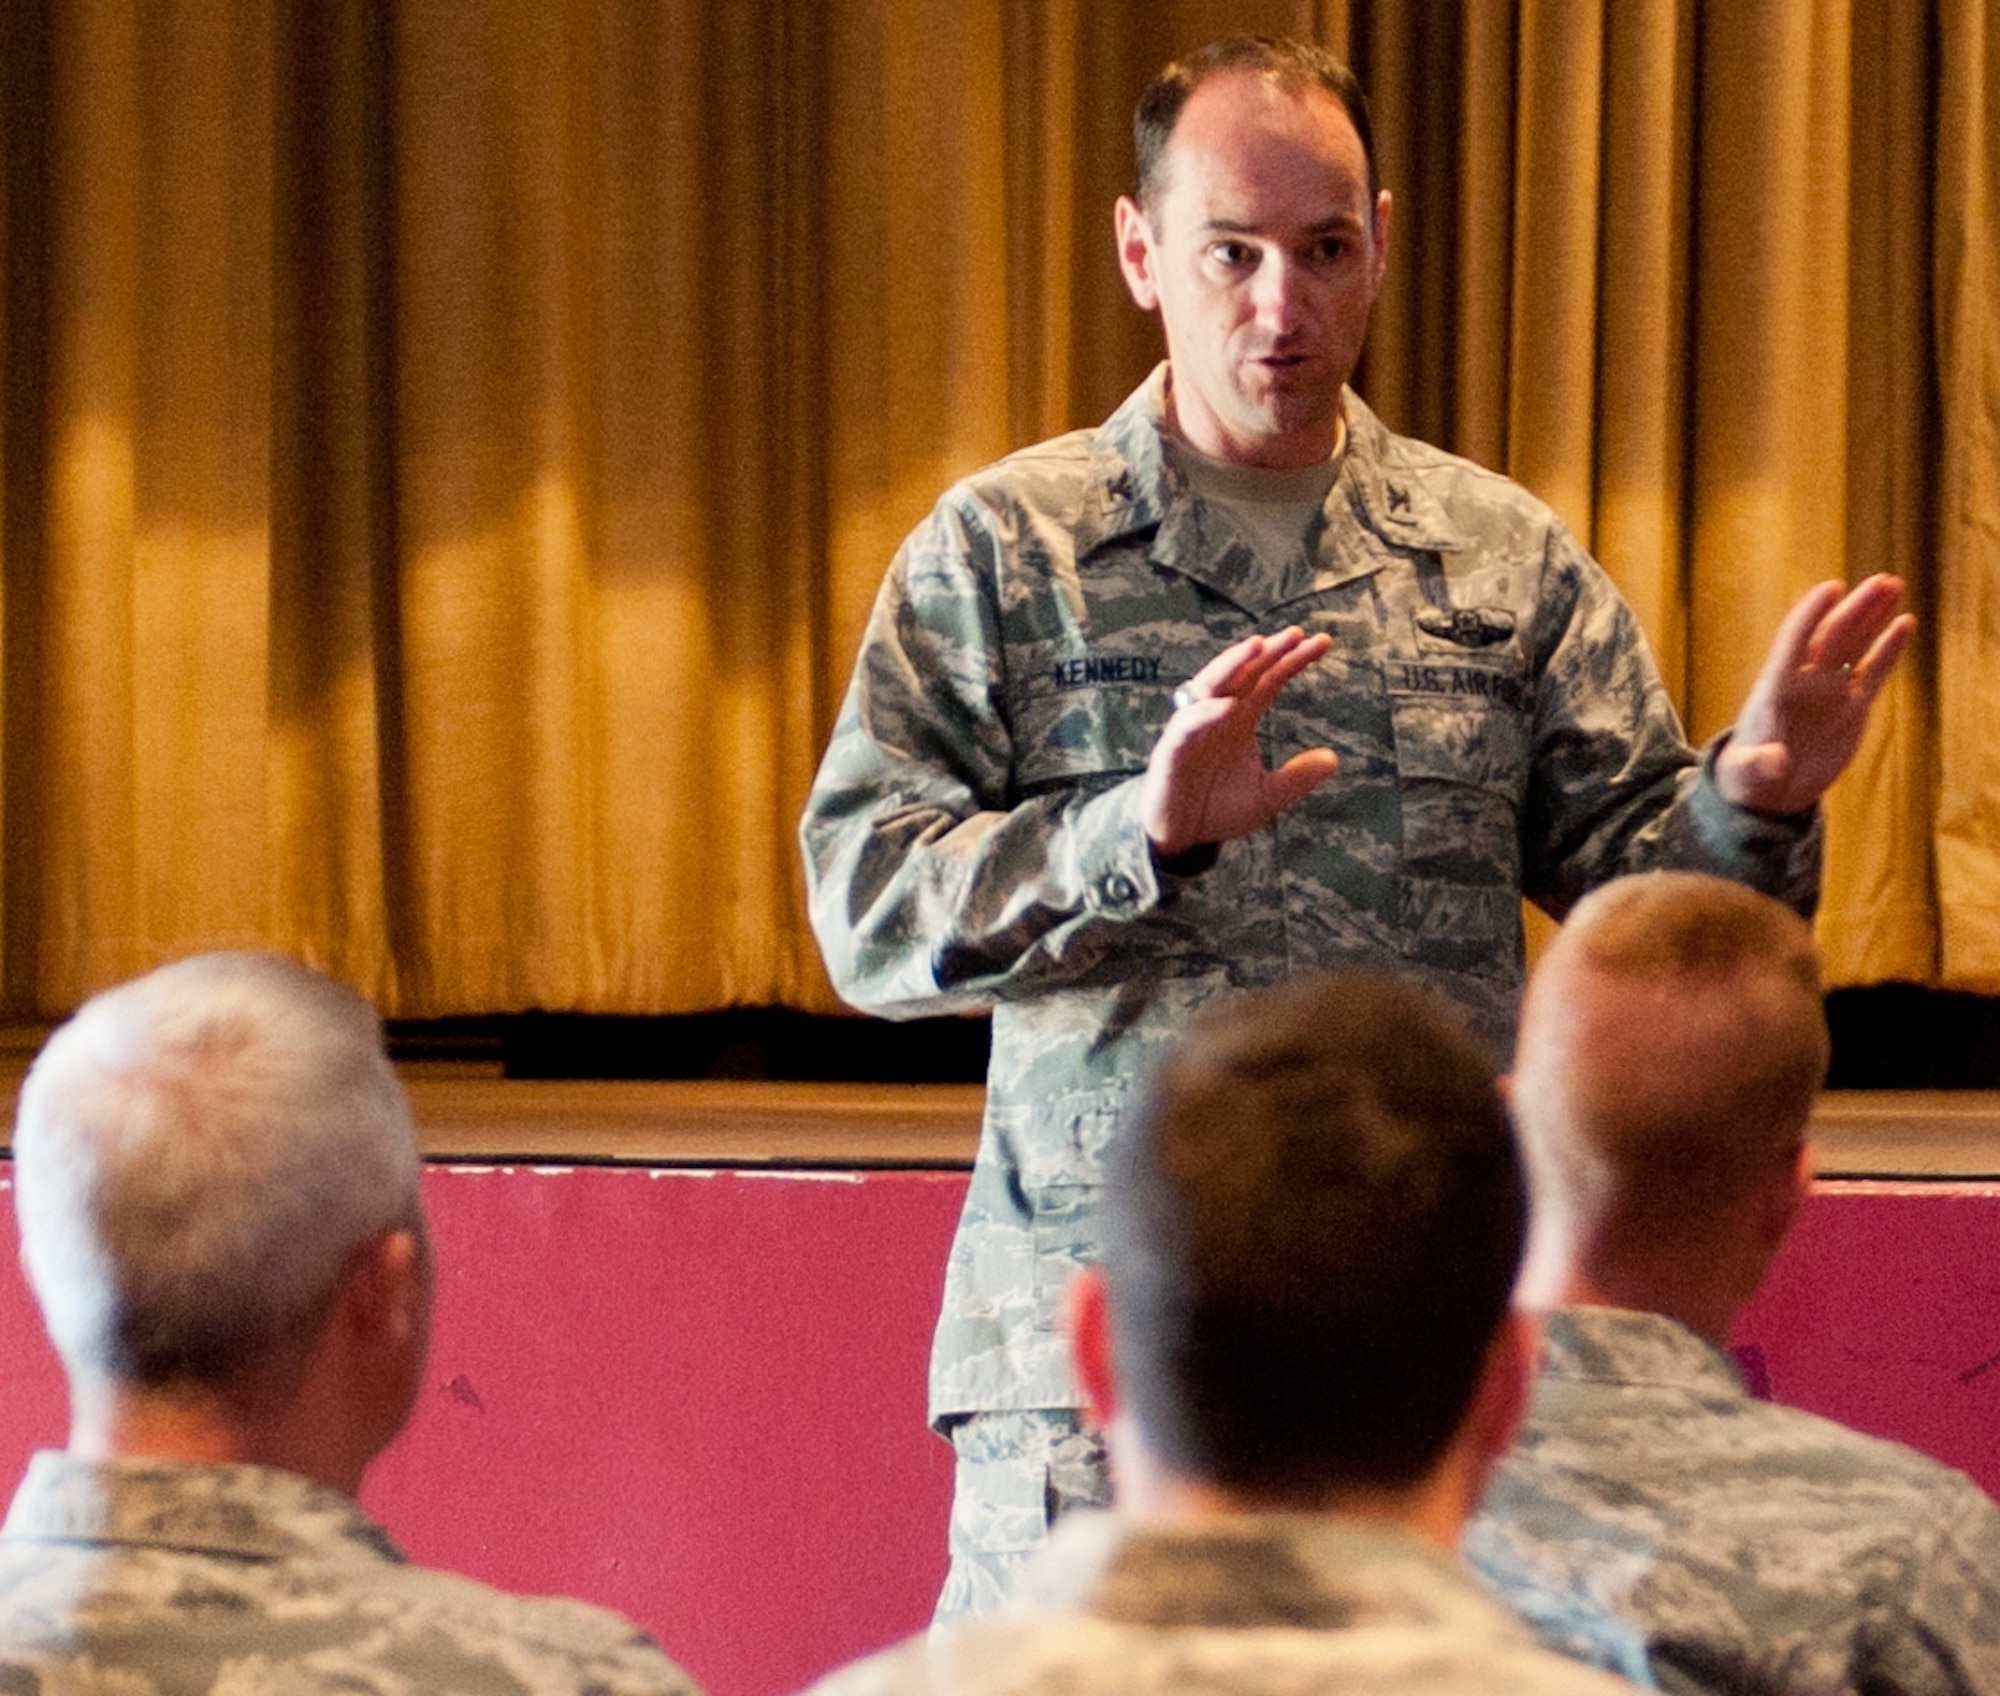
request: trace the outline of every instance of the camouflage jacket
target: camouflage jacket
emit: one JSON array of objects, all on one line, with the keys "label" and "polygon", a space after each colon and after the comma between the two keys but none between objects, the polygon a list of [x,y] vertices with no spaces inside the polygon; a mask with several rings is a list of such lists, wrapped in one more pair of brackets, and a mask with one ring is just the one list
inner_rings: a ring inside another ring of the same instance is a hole
[{"label": "camouflage jacket", "polygon": [[838,1672],[814,1687],[813,1696],[1025,1696],[1089,1691],[1094,1696],[1142,1696],[1196,1690],[1219,1696],[1336,1696],[1345,1690],[1377,1696],[1473,1696],[1531,1690],[1554,1696],[1629,1696],[1631,1685],[1538,1648],[1527,1629],[1482,1596],[1448,1553],[1388,1527],[1316,1517],[1246,1517],[1171,1528],[1130,1528],[1111,1515],[1084,1511],[1065,1517],[1034,1564],[1023,1596],[1001,1612],[952,1625]]},{"label": "camouflage jacket", "polygon": [[203,1466],[151,1460],[95,1463],[45,1451],[33,1457],[0,1534],[0,1688],[18,1696],[240,1696],[280,1690],[291,1696],[428,1696],[698,1696],[695,1686],[643,1634],[618,1616],[574,1601],[512,1597],[459,1577],[408,1565],[382,1529],[345,1496],[293,1474],[255,1466]]},{"label": "camouflage jacket", "polygon": [[2000,1692],[2000,1510],[1967,1478],[1918,1453],[1803,1412],[1750,1398],[1726,1355],[1678,1323],[1654,1314],[1575,1307],[1548,1316],[1548,1358],[1515,1453],[1504,1462],[1465,1543],[1470,1564],[1501,1596],[1565,1586],[1643,1629],[1657,1682],[1668,1690],[1775,1696],[1967,1696]]},{"label": "camouflage jacket", "polygon": [[[1809,906],[1818,880],[1817,828],[1760,819],[1725,804],[1688,746],[1629,608],[1548,509],[1508,480],[1388,431],[1349,393],[1347,450],[1309,562],[1276,577],[1188,484],[1161,440],[1162,367],[1104,426],[1027,449],[955,486],[902,548],[885,581],[801,828],[814,926],[836,987],[854,1005],[891,1016],[993,1008],[993,1046],[982,1146],[950,1266],[932,1368],[932,1414],[1076,1404],[1057,1329],[1057,1296],[1077,1263],[1094,1258],[1100,1158],[1135,1080],[1208,997],[1310,968],[1397,968],[1452,998],[1497,1046],[1509,1041],[1522,974],[1522,894],[1560,915],[1587,889],[1619,873],[1660,863],[1717,871]],[[1255,836],[1227,843],[1204,874],[1177,878],[1156,868],[1137,815],[1138,779],[1180,684],[1228,643],[1295,623],[1333,637],[1333,652],[1288,686],[1261,728],[1267,761],[1326,744],[1342,761],[1336,778]]]}]

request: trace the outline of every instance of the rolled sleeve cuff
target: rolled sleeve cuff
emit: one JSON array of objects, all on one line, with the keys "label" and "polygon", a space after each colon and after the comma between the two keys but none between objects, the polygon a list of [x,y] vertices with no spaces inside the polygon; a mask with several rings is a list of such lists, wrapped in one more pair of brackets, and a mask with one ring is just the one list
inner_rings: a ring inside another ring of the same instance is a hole
[{"label": "rolled sleeve cuff", "polygon": [[1817,907],[1824,842],[1823,810],[1817,805],[1802,813],[1782,816],[1765,815],[1735,805],[1722,796],[1714,778],[1716,760],[1732,734],[1726,730],[1703,747],[1697,781],[1687,800],[1688,821],[1717,874],[1754,887],[1783,901],[1808,918]]},{"label": "rolled sleeve cuff", "polygon": [[1139,781],[1135,778],[1086,801],[1077,818],[1078,866],[1086,910],[1113,920],[1132,917],[1159,904],[1165,887],[1139,816]]}]

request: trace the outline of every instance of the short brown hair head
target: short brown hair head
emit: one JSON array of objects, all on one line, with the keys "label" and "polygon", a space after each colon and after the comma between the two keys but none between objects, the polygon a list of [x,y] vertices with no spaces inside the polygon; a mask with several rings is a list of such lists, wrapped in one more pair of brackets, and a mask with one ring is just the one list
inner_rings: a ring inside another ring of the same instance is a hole
[{"label": "short brown hair head", "polygon": [[1525,1229],[1526,1187],[1486,1054],[1450,1013],[1415,989],[1377,974],[1314,977],[1224,1003],[1153,1075],[1134,1121],[1114,1147],[1105,1206],[1105,1270],[1118,1375],[1147,1444],[1175,1472],[1269,1504],[1317,1506],[1346,1490],[1409,1487],[1428,1475],[1461,1427],[1511,1290]]},{"label": "short brown hair head", "polygon": [[1603,1237],[1617,1252],[1700,1240],[1705,1223],[1794,1163],[1830,1056],[1816,952],[1806,923],[1776,900],[1737,884],[1691,873],[1657,872],[1615,881],[1579,902],[1538,967],[1528,992],[1515,1068],[1514,1109],[1538,1186],[1556,1185],[1563,1203],[1598,1220]]},{"label": "short brown hair head", "polygon": [[1238,70],[1264,76],[1291,91],[1319,88],[1339,102],[1356,130],[1367,165],[1369,201],[1373,203],[1380,189],[1369,104],[1357,79],[1341,60],[1316,45],[1285,38],[1237,32],[1208,43],[1164,67],[1141,97],[1134,115],[1137,202],[1150,213],[1157,210],[1158,197],[1164,190],[1164,158],[1183,107],[1198,87],[1216,74]]}]

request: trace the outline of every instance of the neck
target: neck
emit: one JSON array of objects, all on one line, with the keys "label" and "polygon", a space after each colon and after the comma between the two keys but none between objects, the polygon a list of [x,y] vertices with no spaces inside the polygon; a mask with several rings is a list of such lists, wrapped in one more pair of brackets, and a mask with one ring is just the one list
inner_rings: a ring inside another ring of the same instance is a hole
[{"label": "neck", "polygon": [[1263,1498],[1178,1474],[1162,1467],[1141,1447],[1111,1439],[1113,1471],[1120,1514],[1140,1526],[1193,1526],[1209,1520],[1253,1515],[1294,1514],[1358,1521],[1399,1528],[1455,1553],[1483,1483],[1483,1473],[1455,1448],[1431,1475],[1414,1487],[1401,1490],[1345,1490],[1314,1500]]},{"label": "neck", "polygon": [[1747,1298],[1732,1285],[1715,1278],[1711,1262],[1686,1268],[1649,1266],[1644,1277],[1577,1266],[1557,1292],[1554,1305],[1604,1307],[1657,1314],[1681,1323],[1719,1348],[1727,1348],[1737,1312]]},{"label": "neck", "polygon": [[291,1471],[349,1495],[356,1495],[368,1458],[353,1444],[327,1440],[327,1435],[288,1404],[262,1405],[254,1390],[240,1397],[200,1385],[153,1389],[103,1381],[85,1382],[72,1378],[68,1450],[87,1460],[136,1459],[172,1460],[203,1465],[253,1464]]}]

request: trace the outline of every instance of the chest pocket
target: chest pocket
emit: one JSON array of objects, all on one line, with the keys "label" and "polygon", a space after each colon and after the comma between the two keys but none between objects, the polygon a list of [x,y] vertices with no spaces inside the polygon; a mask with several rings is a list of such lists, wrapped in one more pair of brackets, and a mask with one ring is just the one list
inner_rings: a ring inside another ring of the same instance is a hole
[{"label": "chest pocket", "polygon": [[1099,776],[1114,779],[1141,772],[1172,710],[1172,693],[1240,631],[1219,636],[1178,604],[1168,609],[1172,614],[1121,624],[1116,615],[1130,609],[1116,604],[1097,608],[1090,624],[1014,647],[1008,653],[1008,707],[1012,716],[1015,786],[1022,795]]},{"label": "chest pocket", "polygon": [[1429,965],[1462,973],[1511,971],[1518,946],[1521,879],[1519,824],[1530,760],[1531,715],[1526,680],[1512,653],[1459,657],[1429,653],[1391,657],[1387,667],[1402,825],[1400,924],[1411,956]]},{"label": "chest pocket", "polygon": [[[1181,679],[1155,658],[1143,661],[1143,679],[1084,680],[1080,667],[1087,663],[1104,669],[1103,661],[1045,661],[1014,697],[1014,780],[1022,795],[1098,775],[1117,777],[1141,771],[1171,711],[1171,693]],[[1067,681],[1066,666],[1077,667],[1077,681]]]}]

